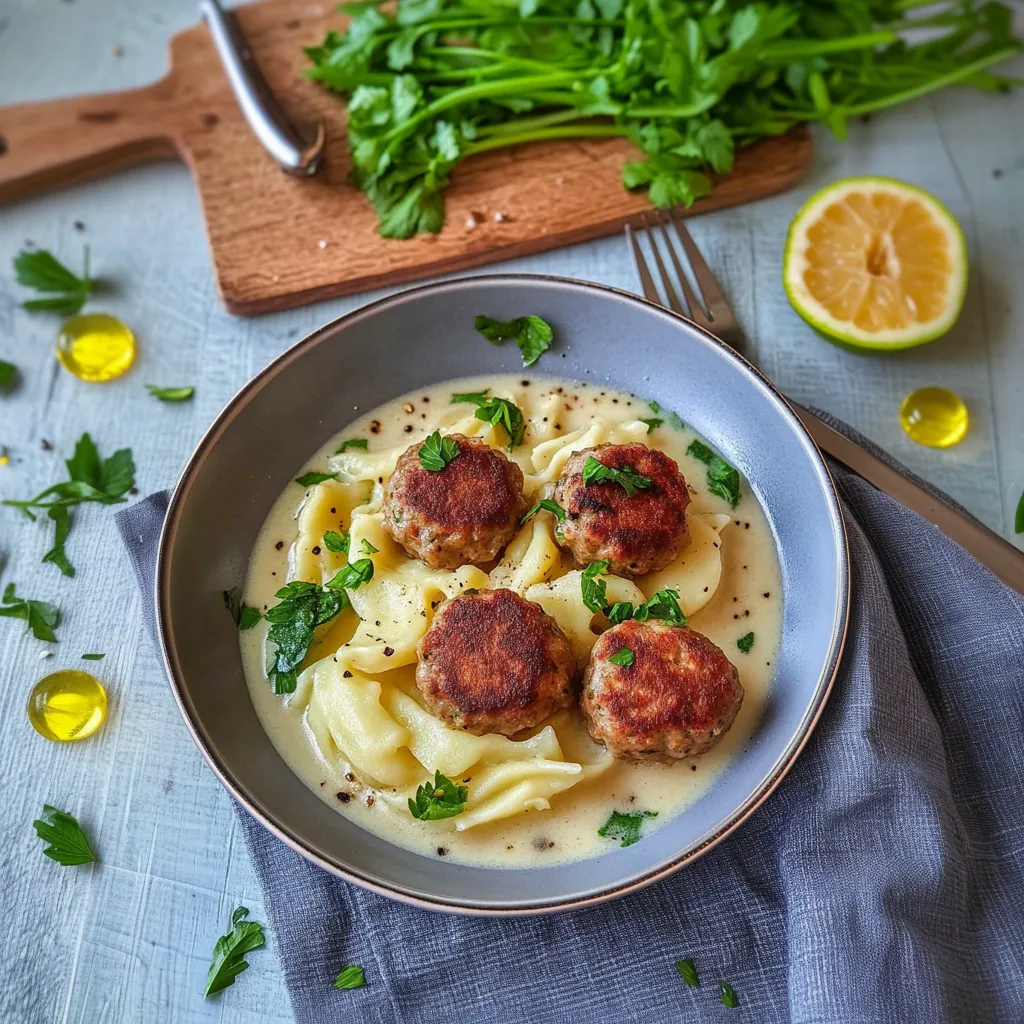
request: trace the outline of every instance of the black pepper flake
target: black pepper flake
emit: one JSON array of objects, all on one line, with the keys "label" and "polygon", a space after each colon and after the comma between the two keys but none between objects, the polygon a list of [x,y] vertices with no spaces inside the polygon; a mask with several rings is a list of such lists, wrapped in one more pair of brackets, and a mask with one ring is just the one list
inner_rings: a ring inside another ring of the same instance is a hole
[{"label": "black pepper flake", "polygon": [[707,586],[703,588],[703,589],[705,593],[709,591],[708,590],[709,588]]},{"label": "black pepper flake", "polygon": [[443,857],[447,855],[448,851],[446,847],[442,846],[437,846],[437,853],[439,857]]},{"label": "black pepper flake", "polygon": [[365,803],[367,807],[372,807],[375,802],[375,797],[371,794],[366,797]]},{"label": "black pepper flake", "polygon": [[512,844],[508,844],[506,848],[507,850],[511,850],[515,848],[514,847]]},{"label": "black pepper flake", "polygon": [[770,598],[770,592],[764,592],[763,595],[764,598]]},{"label": "black pepper flake", "polygon": [[557,431],[561,429],[561,425],[560,423],[556,423],[555,422],[554,427]]},{"label": "black pepper flake", "polygon": [[369,428],[370,432],[374,434],[378,434],[381,429],[381,425],[379,420],[374,420],[370,423]]},{"label": "black pepper flake", "polygon": [[750,524],[749,522],[745,522],[744,524],[744,528],[748,530],[749,530],[750,526]]},{"label": "black pepper flake", "polygon": [[355,781],[355,775],[350,772],[345,774],[345,780],[351,782]]},{"label": "black pepper flake", "polygon": [[404,432],[406,433],[410,433],[414,430],[412,424],[407,424],[404,428]]},{"label": "black pepper flake", "polygon": [[695,772],[697,771],[697,766],[694,764],[691,765],[691,770]]},{"label": "black pepper flake", "polygon": [[385,657],[391,657],[395,653],[393,648],[389,647],[385,647],[383,652]]},{"label": "black pepper flake", "polygon": [[352,678],[352,673],[348,670],[344,670],[343,673],[343,678]]},{"label": "black pepper flake", "polygon": [[332,515],[336,514],[336,508],[332,507],[330,510],[330,511]]},{"label": "black pepper flake", "polygon": [[312,555],[318,555],[321,553],[321,549],[319,545],[315,545],[311,550]]},{"label": "black pepper flake", "polygon": [[281,550],[284,546],[284,542],[282,541],[278,541],[275,545],[275,549],[277,550]]},{"label": "black pepper flake", "polygon": [[521,382],[521,386],[525,387],[530,386],[531,382],[531,381],[527,379],[523,379]]},{"label": "black pepper flake", "polygon": [[741,617],[737,614],[734,614],[733,616],[734,620],[738,620],[739,617]]},{"label": "black pepper flake", "polygon": [[750,613],[749,609],[748,609],[744,611],[744,617],[749,617]]},{"label": "black pepper flake", "polygon": [[346,804],[351,800],[351,796],[348,792],[339,791],[336,795],[338,800],[344,804]]}]

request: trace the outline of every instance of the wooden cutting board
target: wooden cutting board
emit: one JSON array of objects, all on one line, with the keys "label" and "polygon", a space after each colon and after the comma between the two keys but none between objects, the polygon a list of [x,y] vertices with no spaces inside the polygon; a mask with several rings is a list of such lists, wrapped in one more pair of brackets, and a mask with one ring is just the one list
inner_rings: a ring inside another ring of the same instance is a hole
[{"label": "wooden cutting board", "polygon": [[[179,157],[191,168],[200,195],[220,293],[227,310],[243,316],[286,308],[324,298],[450,272],[611,234],[649,208],[645,195],[627,193],[620,184],[620,165],[635,152],[625,140],[606,140],[539,143],[476,156],[457,168],[447,199],[447,222],[440,235],[387,241],[376,234],[376,217],[364,196],[346,183],[349,164],[341,99],[303,78],[303,46],[320,42],[327,28],[342,29],[346,20],[331,4],[295,0],[266,0],[235,11],[264,76],[297,124],[322,119],[328,129],[324,165],[314,179],[296,179],[282,172],[252,135],[237,106],[205,25],[193,26],[170,40],[170,72],[157,83],[135,90],[0,108],[0,203],[154,158]],[[734,171],[717,184],[712,196],[693,208],[698,212],[745,202],[783,190],[800,180],[812,159],[809,133],[798,131],[739,153]]]}]

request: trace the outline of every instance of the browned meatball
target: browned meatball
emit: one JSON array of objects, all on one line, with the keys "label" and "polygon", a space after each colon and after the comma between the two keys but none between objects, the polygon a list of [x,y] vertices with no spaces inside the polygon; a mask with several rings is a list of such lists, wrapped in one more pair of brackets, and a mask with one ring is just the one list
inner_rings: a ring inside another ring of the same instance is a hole
[{"label": "browned meatball", "polygon": [[510,735],[539,724],[551,714],[570,705],[574,697],[577,668],[568,639],[555,622],[539,606],[506,589],[466,592],[445,603],[417,647],[416,682],[431,712],[454,726],[477,735],[496,733]]},{"label": "browned meatball", "polygon": [[[686,627],[629,620],[605,632],[596,643],[585,675],[581,704],[591,736],[620,760],[669,762],[706,752],[729,730],[741,706],[744,694],[737,671],[721,650],[705,636]],[[633,654],[632,664],[622,666],[609,660],[625,648]]]},{"label": "browned meatball", "polygon": [[521,469],[502,453],[477,440],[454,433],[448,437],[458,444],[461,453],[438,472],[426,470],[419,461],[420,444],[413,445],[402,454],[384,490],[384,530],[411,555],[434,568],[454,568],[467,564],[485,564],[496,558],[514,535],[526,506]]},{"label": "browned meatball", "polygon": [[[567,513],[559,531],[560,539],[580,565],[606,559],[610,562],[609,571],[619,575],[636,576],[663,569],[676,559],[689,540],[686,522],[686,510],[690,500],[688,489],[675,461],[662,452],[639,443],[623,445],[606,444],[572,454],[556,484],[552,497]],[[617,470],[629,469],[651,480],[651,485],[631,495],[617,482],[583,484],[583,469],[589,457]]]}]

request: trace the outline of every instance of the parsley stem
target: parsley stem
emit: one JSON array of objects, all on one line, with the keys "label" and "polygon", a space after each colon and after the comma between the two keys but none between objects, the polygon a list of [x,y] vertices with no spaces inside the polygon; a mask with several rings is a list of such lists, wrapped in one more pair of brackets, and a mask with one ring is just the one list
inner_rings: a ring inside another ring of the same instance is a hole
[{"label": "parsley stem", "polygon": [[787,61],[796,58],[870,48],[895,42],[898,38],[897,32],[883,30],[864,34],[825,40],[787,40],[765,46],[762,52],[763,59]]},{"label": "parsley stem", "polygon": [[503,136],[486,139],[468,146],[463,152],[466,156],[532,141],[551,139],[602,137],[625,137],[628,133],[627,128],[614,125],[593,124],[589,125],[584,124],[577,126],[571,125],[559,128],[541,129],[516,135]]},{"label": "parsley stem", "polygon": [[582,119],[582,115],[578,109],[570,108],[531,118],[515,119],[495,125],[478,128],[478,135],[483,138],[499,136],[518,135],[522,133]]},{"label": "parsley stem", "polygon": [[[430,56],[464,56],[476,59],[484,58],[508,67],[528,68],[539,72],[550,73],[553,69],[553,65],[547,63],[526,58],[507,55],[483,48],[463,46],[427,47],[423,52]],[[486,70],[482,67],[476,68],[454,69],[476,72]]]}]

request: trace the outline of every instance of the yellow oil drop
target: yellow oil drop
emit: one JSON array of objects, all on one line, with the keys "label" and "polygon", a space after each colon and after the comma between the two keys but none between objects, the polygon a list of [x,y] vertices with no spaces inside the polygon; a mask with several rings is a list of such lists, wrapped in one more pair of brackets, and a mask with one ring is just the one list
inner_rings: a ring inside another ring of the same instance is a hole
[{"label": "yellow oil drop", "polygon": [[31,724],[40,735],[55,742],[69,742],[83,739],[93,734],[105,720],[108,706],[106,691],[100,681],[90,674],[79,670],[62,670],[44,677],[33,688],[28,698],[27,713]]},{"label": "yellow oil drop", "polygon": [[10,464],[10,459],[9,450],[4,446],[0,444],[0,466],[6,466]]},{"label": "yellow oil drop", "polygon": [[133,332],[122,322],[109,314],[94,313],[73,316],[64,322],[57,339],[56,354],[63,366],[72,374],[82,380],[93,382],[109,381],[123,375],[134,362],[136,344]]},{"label": "yellow oil drop", "polygon": [[969,417],[967,406],[958,395],[942,387],[924,387],[907,394],[900,407],[900,422],[904,430],[911,439],[924,446],[939,448],[949,447],[962,441],[968,431]]}]

